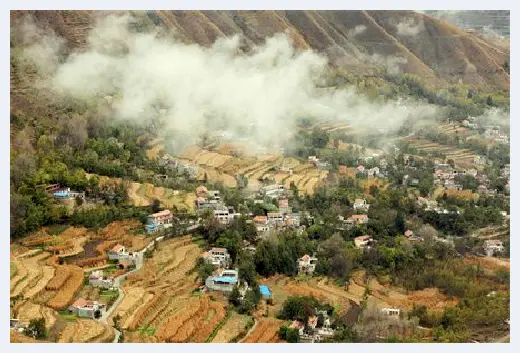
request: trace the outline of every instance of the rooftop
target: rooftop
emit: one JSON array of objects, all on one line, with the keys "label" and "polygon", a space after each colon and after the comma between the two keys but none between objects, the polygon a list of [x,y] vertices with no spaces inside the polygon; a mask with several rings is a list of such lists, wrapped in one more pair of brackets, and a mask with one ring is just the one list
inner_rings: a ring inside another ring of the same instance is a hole
[{"label": "rooftop", "polygon": [[260,293],[264,296],[270,296],[271,294],[271,292],[268,287],[264,285],[260,285],[259,287]]}]

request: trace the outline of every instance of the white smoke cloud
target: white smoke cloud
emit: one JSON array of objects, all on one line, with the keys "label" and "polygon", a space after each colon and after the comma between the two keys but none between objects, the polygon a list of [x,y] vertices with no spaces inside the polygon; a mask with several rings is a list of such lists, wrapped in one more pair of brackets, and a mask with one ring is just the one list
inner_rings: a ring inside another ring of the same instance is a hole
[{"label": "white smoke cloud", "polygon": [[[255,47],[249,54],[239,54],[240,37],[220,38],[209,48],[193,44],[188,45],[174,39],[159,38],[153,33],[133,33],[127,28],[132,18],[110,15],[100,20],[91,32],[86,50],[71,53],[62,64],[56,66],[53,61],[44,71],[53,73],[52,79],[48,80],[46,88],[51,89],[59,96],[105,104],[107,95],[113,97],[111,104],[115,118],[144,122],[160,115],[166,119],[167,129],[173,130],[187,143],[194,143],[199,135],[206,130],[227,130],[234,135],[248,138],[248,142],[271,146],[292,136],[298,117],[317,117],[368,126],[383,126],[398,129],[408,117],[426,118],[435,116],[435,107],[417,103],[374,103],[350,89],[332,93],[315,87],[329,65],[326,57],[309,50],[297,51],[286,34],[280,34],[266,39],[265,44]],[[369,58],[395,72],[403,59],[375,57]],[[35,47],[25,53],[37,62],[40,51],[47,52],[47,48]],[[250,131],[248,136],[243,131]]]},{"label": "white smoke cloud", "polygon": [[65,41],[61,38],[57,37],[52,29],[38,27],[31,17],[24,17],[18,25],[14,27],[11,33],[14,41],[25,48],[24,53],[26,57],[33,58],[32,62],[41,75],[45,75],[53,73],[59,67],[59,59],[64,49],[64,45]]},{"label": "white smoke cloud", "polygon": [[361,34],[365,32],[367,28],[365,25],[357,25],[352,29],[348,31],[348,35],[353,37],[357,35]]},{"label": "white smoke cloud", "polygon": [[412,37],[417,35],[421,32],[425,30],[424,23],[422,19],[418,20],[417,23],[414,19],[410,18],[400,22],[396,25],[397,29],[397,35],[400,36],[412,36]]}]

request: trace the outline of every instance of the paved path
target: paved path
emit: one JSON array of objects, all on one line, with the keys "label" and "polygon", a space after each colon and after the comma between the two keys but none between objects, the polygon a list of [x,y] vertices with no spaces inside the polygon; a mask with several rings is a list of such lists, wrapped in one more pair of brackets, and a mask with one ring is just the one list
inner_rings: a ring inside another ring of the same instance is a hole
[{"label": "paved path", "polygon": [[[115,283],[119,291],[119,295],[115,302],[111,305],[110,309],[105,312],[98,320],[101,324],[107,324],[107,319],[119,305],[124,298],[125,294],[123,289],[121,288],[121,284],[124,279],[130,274],[136,272],[141,269],[144,262],[144,253],[146,250],[146,248],[138,253],[137,256],[136,267],[135,269],[115,278]],[[113,328],[115,336],[113,343],[118,343],[121,332],[114,327]]]}]

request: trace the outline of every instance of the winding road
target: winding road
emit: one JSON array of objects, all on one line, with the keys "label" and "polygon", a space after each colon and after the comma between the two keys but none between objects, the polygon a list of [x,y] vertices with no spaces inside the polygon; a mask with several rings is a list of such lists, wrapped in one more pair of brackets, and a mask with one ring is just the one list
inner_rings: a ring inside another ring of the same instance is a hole
[{"label": "winding road", "polygon": [[[124,291],[121,287],[122,281],[130,274],[136,272],[141,269],[144,262],[144,253],[148,248],[148,247],[137,253],[136,269],[135,269],[124,274],[114,279],[119,292],[119,295],[115,302],[111,306],[98,320],[101,324],[107,324],[107,319],[112,313],[119,305],[125,296]],[[114,327],[113,328],[115,336],[113,343],[117,343],[122,333]]]},{"label": "winding road", "polygon": [[[119,291],[119,295],[115,302],[111,306],[98,320],[101,324],[107,324],[108,318],[119,305],[124,298],[125,294],[123,288],[121,287],[122,283],[127,276],[138,271],[142,268],[144,261],[144,253],[156,242],[165,237],[157,237],[152,244],[151,242],[146,248],[142,250],[137,253],[136,267],[135,269],[115,278],[115,284]],[[187,227],[183,233],[185,234],[193,231],[200,227],[200,223]],[[115,336],[113,343],[117,343],[122,333],[114,327],[113,328]]]}]

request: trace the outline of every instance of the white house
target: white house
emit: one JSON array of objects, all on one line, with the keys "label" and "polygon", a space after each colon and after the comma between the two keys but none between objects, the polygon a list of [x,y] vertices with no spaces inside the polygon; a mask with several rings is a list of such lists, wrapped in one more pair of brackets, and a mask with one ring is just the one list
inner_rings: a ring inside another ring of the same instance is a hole
[{"label": "white house", "polygon": [[389,316],[395,317],[399,317],[400,313],[401,312],[399,308],[384,308],[382,309],[381,309],[383,313]]},{"label": "white house", "polygon": [[484,243],[484,249],[486,253],[487,256],[492,256],[495,254],[500,253],[504,251],[504,247],[502,241],[498,240],[486,240]]},{"label": "white house", "polygon": [[210,276],[206,279],[205,283],[206,287],[209,291],[220,291],[226,294],[230,294],[234,287],[240,284],[237,270],[224,270],[220,275],[216,276]]},{"label": "white house", "polygon": [[362,235],[364,236],[359,236],[355,238],[354,239],[355,246],[358,248],[369,248],[370,245],[373,241],[372,237],[371,237],[368,235]]},{"label": "white house", "polygon": [[114,278],[109,276],[104,276],[102,270],[96,270],[98,271],[93,271],[89,276],[89,284],[93,286],[94,287],[98,287],[106,289],[112,289],[116,287],[117,287],[117,285],[114,280]]},{"label": "white house", "polygon": [[356,199],[353,206],[354,210],[359,210],[368,211],[368,210],[370,206],[366,201],[366,199]]},{"label": "white house", "polygon": [[226,268],[230,265],[231,261],[231,259],[227,249],[223,248],[212,248],[210,251],[206,252],[203,256],[206,262],[218,267],[222,268]]},{"label": "white house", "polygon": [[80,317],[97,318],[101,317],[106,308],[105,304],[101,303],[97,301],[88,301],[82,298],[77,300],[70,306],[69,306],[68,310],[74,314]]},{"label": "white house", "polygon": [[298,274],[303,274],[312,275],[314,271],[318,260],[316,257],[312,257],[306,254],[304,256],[297,260],[298,266]]}]

